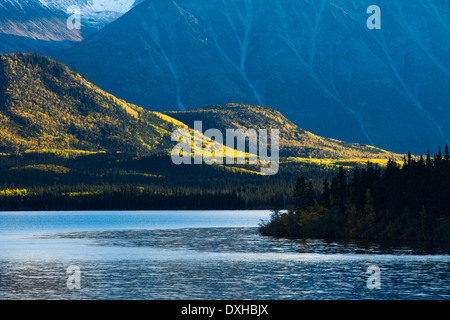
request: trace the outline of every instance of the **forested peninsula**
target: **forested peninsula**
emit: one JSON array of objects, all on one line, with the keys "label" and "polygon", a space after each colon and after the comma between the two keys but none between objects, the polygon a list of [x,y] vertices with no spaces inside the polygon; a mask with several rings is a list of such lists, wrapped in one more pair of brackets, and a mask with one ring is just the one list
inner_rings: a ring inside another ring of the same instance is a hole
[{"label": "forested peninsula", "polygon": [[342,166],[331,180],[324,179],[321,191],[314,190],[313,185],[307,182],[304,177],[298,177],[294,188],[292,206],[285,212],[274,210],[270,221],[261,224],[259,231],[264,236],[303,238],[321,238],[386,239],[446,242],[450,240],[450,158],[448,147],[446,144],[444,154],[440,150],[431,158],[429,151],[426,157],[414,157],[409,153],[401,165],[391,159],[385,169],[368,162],[366,167],[346,171]]}]

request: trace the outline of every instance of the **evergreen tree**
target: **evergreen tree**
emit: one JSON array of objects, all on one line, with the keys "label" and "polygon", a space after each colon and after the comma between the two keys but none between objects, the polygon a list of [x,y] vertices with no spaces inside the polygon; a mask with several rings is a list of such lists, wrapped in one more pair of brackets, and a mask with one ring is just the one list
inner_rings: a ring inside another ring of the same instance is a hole
[{"label": "evergreen tree", "polygon": [[304,177],[302,176],[301,176],[297,178],[294,188],[293,197],[293,205],[296,210],[299,210],[305,208],[308,204],[307,185]]},{"label": "evergreen tree", "polygon": [[321,199],[321,203],[325,208],[329,209],[331,204],[331,193],[328,181],[329,180],[325,178],[323,181],[323,190]]},{"label": "evergreen tree", "polygon": [[313,206],[316,199],[315,198],[314,190],[313,186],[312,181],[310,181],[307,188],[306,193],[307,202],[307,206]]},{"label": "evergreen tree", "polygon": [[431,161],[430,151],[428,149],[426,157],[426,167],[431,167],[432,164]]},{"label": "evergreen tree", "polygon": [[345,203],[348,190],[347,187],[347,174],[345,170],[344,170],[342,166],[340,166],[336,175],[336,177],[334,181],[335,184],[334,189],[332,186],[332,193],[334,193],[333,197],[334,199],[334,204],[338,210],[341,214],[345,213]]},{"label": "evergreen tree", "polygon": [[438,165],[441,163],[442,157],[441,147],[439,145],[438,151],[434,158],[435,164]]}]

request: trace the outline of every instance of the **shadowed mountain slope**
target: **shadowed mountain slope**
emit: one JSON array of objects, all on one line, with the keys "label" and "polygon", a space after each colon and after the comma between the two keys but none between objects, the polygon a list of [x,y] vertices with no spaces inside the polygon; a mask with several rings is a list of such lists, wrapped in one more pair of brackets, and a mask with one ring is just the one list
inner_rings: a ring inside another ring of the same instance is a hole
[{"label": "shadowed mountain slope", "polygon": [[424,153],[450,140],[450,117],[447,90],[450,84],[450,3],[442,0],[418,1],[400,0],[396,1],[380,0],[376,3],[381,9],[381,30],[369,30],[366,26],[368,5],[374,4],[363,0],[284,0],[213,0],[209,1],[191,0],[165,1],[147,0],[111,24],[63,54],[61,59],[85,74],[105,90],[127,101],[154,110],[183,110],[214,104],[238,103],[268,106],[281,112],[295,124],[322,136],[373,145],[398,152]]}]

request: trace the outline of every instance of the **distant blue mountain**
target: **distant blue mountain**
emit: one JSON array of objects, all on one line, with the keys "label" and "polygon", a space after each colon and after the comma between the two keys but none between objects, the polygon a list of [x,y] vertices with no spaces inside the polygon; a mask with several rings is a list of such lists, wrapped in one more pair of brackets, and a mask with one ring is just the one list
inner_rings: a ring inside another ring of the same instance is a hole
[{"label": "distant blue mountain", "polygon": [[[0,0],[0,54],[19,52],[36,52],[54,57],[116,19],[143,0],[44,0]],[[78,9],[81,27],[80,29],[67,27],[67,22],[75,11],[68,10],[71,6]]]},{"label": "distant blue mountain", "polygon": [[[153,110],[183,110],[211,104],[222,104],[231,102],[264,105],[277,109],[299,126],[322,136],[348,141],[370,144],[397,152],[424,153],[448,142],[450,138],[450,1],[446,0],[253,0],[189,0],[167,1],[147,0],[114,22],[64,53],[60,59],[82,72],[104,89],[125,100]],[[369,29],[366,23],[371,14],[366,9],[375,3],[381,10],[381,29]]]}]

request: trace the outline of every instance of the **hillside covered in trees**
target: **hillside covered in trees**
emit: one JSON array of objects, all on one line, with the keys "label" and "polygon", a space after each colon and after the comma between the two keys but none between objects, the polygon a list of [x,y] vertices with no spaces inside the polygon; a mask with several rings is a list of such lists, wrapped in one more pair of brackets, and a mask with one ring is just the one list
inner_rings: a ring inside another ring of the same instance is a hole
[{"label": "hillside covered in trees", "polygon": [[282,237],[317,238],[401,239],[406,240],[437,241],[450,241],[450,155],[447,145],[443,155],[440,148],[433,158],[429,154],[416,160],[410,155],[400,164],[394,161],[389,161],[385,170],[368,162],[365,168],[355,168],[350,175],[342,166],[331,180],[325,178],[320,193],[303,177],[297,178],[292,197],[292,205],[286,213],[275,212],[270,221],[260,227],[260,233],[264,235]]},{"label": "hillside covered in trees", "polygon": [[[117,209],[224,209],[285,208],[290,202],[289,191],[295,183],[295,177],[301,173],[319,187],[321,179],[332,176],[339,166],[351,167],[370,160],[385,166],[389,158],[397,158],[401,156],[370,146],[348,143],[320,137],[300,129],[278,112],[266,107],[234,104],[211,106],[189,111],[160,113],[146,110],[116,98],[102,90],[74,70],[59,62],[41,55],[16,53],[0,56],[0,210]],[[203,121],[203,129],[215,128],[224,132],[228,129],[280,129],[280,169],[277,175],[270,177],[261,177],[259,165],[174,165],[169,154],[176,143],[170,138],[175,129],[184,128],[193,133],[193,120]]]},{"label": "hillside covered in trees", "polygon": [[172,132],[177,128],[186,126],[160,113],[151,112],[125,102],[103,91],[76,72],[59,62],[37,54],[18,54],[0,55],[0,151],[6,153],[27,151],[62,150],[77,152],[117,152],[146,153],[154,151],[169,151],[174,144],[170,138]]},{"label": "hillside covered in trees", "polygon": [[166,111],[164,113],[192,127],[195,121],[202,121],[204,128],[216,128],[224,132],[229,128],[235,128],[244,130],[253,129],[257,130],[262,129],[280,129],[280,155],[284,157],[294,157],[324,159],[328,158],[379,159],[402,159],[399,155],[382,149],[367,145],[352,143],[321,137],[300,128],[285,117],[278,111],[262,106],[237,104],[228,104],[224,105],[216,105],[185,111]]}]

